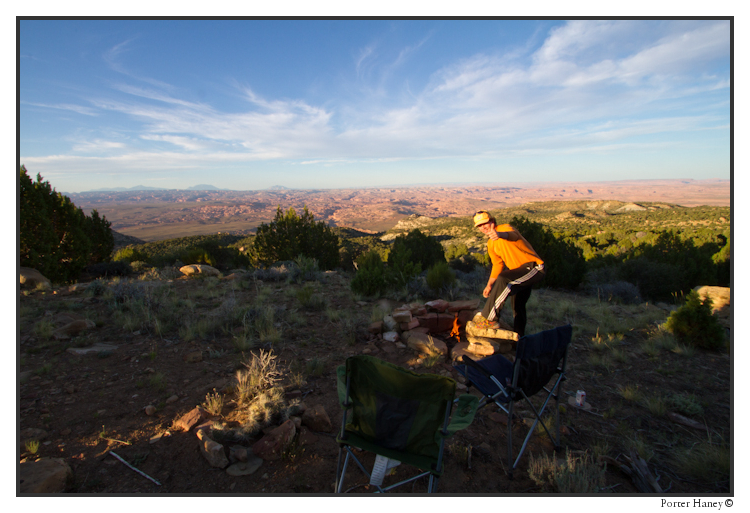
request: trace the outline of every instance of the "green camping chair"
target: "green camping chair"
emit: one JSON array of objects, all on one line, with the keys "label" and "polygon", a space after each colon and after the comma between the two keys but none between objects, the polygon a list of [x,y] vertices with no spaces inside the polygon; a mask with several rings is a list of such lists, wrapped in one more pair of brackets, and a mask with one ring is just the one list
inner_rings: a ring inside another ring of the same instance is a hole
[{"label": "green camping chair", "polygon": [[[460,395],[453,408],[456,383],[452,378],[431,374],[418,374],[379,359],[365,355],[347,358],[346,363],[337,369],[339,402],[344,410],[341,429],[337,439],[340,447],[336,475],[336,493],[341,493],[348,464],[352,459],[380,493],[429,475],[428,494],[436,491],[438,479],[443,473],[443,455],[445,438],[470,425],[476,412],[479,398],[468,394]],[[391,468],[401,463],[416,467],[422,473],[386,487],[382,486],[383,475]],[[352,447],[377,454],[372,473],[368,472],[354,453]],[[346,455],[342,468],[341,462],[344,451]]]}]

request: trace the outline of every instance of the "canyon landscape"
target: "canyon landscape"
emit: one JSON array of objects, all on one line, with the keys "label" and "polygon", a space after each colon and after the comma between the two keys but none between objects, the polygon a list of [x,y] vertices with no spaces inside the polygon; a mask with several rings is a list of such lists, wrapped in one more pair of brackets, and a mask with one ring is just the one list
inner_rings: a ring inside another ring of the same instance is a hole
[{"label": "canyon landscape", "polygon": [[271,221],[278,207],[300,210],[306,206],[316,219],[333,226],[348,227],[374,233],[390,229],[400,220],[415,214],[434,218],[468,216],[478,209],[500,209],[537,201],[612,200],[635,202],[661,202],[685,206],[730,206],[731,180],[686,180],[644,180],[620,181],[446,185],[422,185],[407,187],[348,189],[286,189],[281,187],[252,191],[217,190],[206,185],[206,190],[158,190],[96,191],[65,194],[87,213],[95,209],[112,223],[112,229],[120,233],[146,241],[222,232],[240,234],[253,233],[259,224]]}]

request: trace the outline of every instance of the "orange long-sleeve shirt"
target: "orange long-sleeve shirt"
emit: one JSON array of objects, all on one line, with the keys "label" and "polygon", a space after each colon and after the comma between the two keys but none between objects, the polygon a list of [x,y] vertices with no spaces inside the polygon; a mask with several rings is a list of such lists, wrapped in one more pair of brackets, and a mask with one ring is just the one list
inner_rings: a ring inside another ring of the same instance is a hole
[{"label": "orange long-sleeve shirt", "polygon": [[535,262],[542,265],[544,262],[525,238],[509,224],[503,224],[495,226],[496,232],[508,234],[511,240],[500,239],[496,240],[488,239],[488,253],[492,262],[491,280],[497,278],[504,269],[515,269],[528,262]]}]

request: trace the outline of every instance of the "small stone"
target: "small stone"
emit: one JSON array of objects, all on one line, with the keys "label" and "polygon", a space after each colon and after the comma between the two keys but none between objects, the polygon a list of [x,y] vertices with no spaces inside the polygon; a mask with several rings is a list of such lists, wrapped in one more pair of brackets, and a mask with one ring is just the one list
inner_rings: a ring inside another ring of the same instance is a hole
[{"label": "small stone", "polygon": [[179,397],[176,395],[171,395],[165,402],[166,404],[170,404],[175,402],[179,400]]},{"label": "small stone", "polygon": [[194,352],[187,353],[183,358],[186,363],[195,363],[199,362],[203,360],[203,355],[201,351],[192,351]]},{"label": "small stone", "polygon": [[332,428],[332,424],[328,415],[323,406],[317,403],[315,406],[306,410],[302,417],[302,423],[313,431],[330,432]]},{"label": "small stone", "polygon": [[220,468],[224,468],[228,466],[229,462],[224,451],[224,447],[220,444],[207,437],[199,441],[201,452],[204,457],[212,467]]},{"label": "small stone", "polygon": [[249,461],[235,463],[229,466],[226,470],[227,474],[234,476],[241,476],[253,474],[255,472],[259,469],[263,462],[262,458],[255,457],[253,456]]},{"label": "small stone", "polygon": [[151,405],[149,405],[144,408],[144,410],[146,415],[151,416],[155,414],[156,412],[156,410],[155,406]]},{"label": "small stone", "polygon": [[388,342],[397,342],[399,339],[399,334],[395,331],[390,331],[383,334],[383,340],[387,341]]},{"label": "small stone", "polygon": [[206,411],[202,407],[198,406],[192,410],[184,415],[179,419],[175,422],[175,426],[185,431],[189,431],[200,422],[208,416]]}]

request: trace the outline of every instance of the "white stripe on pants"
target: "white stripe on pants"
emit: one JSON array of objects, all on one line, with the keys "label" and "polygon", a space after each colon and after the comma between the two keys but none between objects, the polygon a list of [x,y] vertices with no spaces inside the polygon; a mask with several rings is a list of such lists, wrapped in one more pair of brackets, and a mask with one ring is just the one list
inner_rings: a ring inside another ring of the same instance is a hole
[{"label": "white stripe on pants", "polygon": [[494,321],[497,317],[497,312],[502,306],[511,292],[511,288],[514,286],[522,285],[530,280],[545,268],[543,264],[532,267],[528,273],[515,280],[509,282],[506,287],[496,299],[493,308],[487,317],[488,321]]}]

